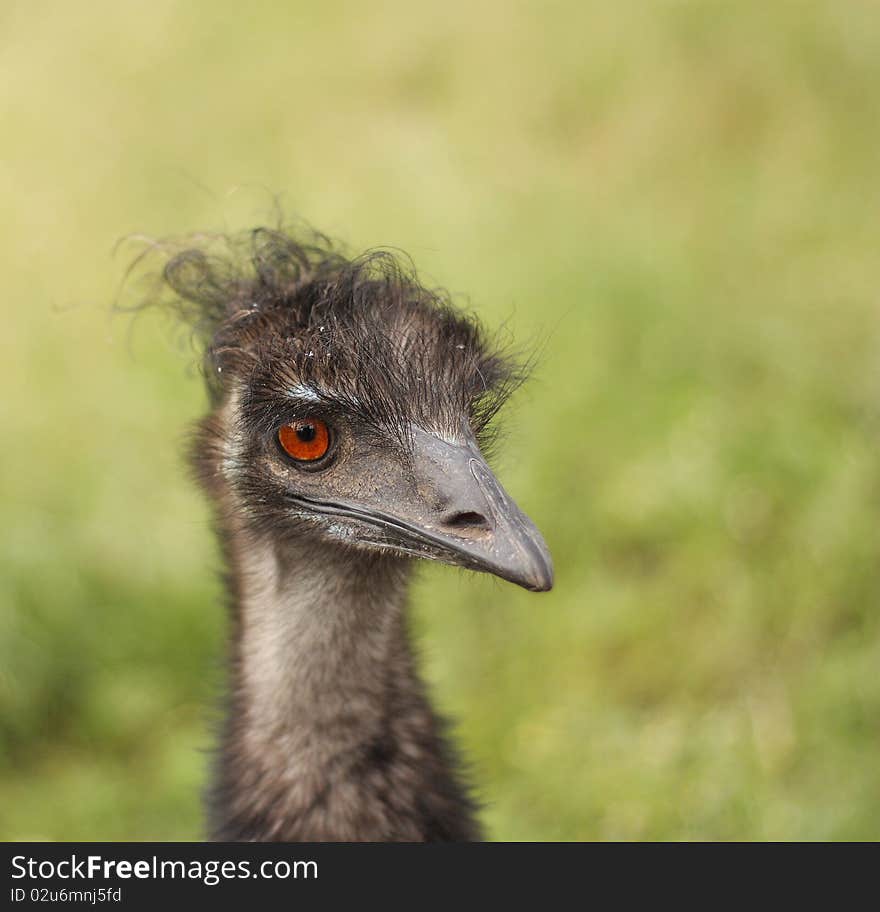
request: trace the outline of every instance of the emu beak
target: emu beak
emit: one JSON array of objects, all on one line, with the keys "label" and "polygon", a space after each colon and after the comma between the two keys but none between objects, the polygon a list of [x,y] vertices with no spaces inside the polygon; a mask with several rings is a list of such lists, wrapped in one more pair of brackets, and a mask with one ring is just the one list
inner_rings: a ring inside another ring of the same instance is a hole
[{"label": "emu beak", "polygon": [[302,493],[290,494],[290,500],[313,512],[350,518],[380,530],[378,538],[362,539],[410,554],[495,575],[532,591],[547,591],[553,587],[552,560],[541,534],[500,485],[472,439],[453,444],[417,427],[412,427],[413,457],[402,472],[400,462],[388,463],[381,457],[359,464],[358,483],[351,496],[318,499]]},{"label": "emu beak", "polygon": [[461,444],[450,443],[417,428],[414,432],[414,463],[416,476],[417,504],[409,503],[408,516],[398,514],[396,520],[406,523],[414,544],[420,544],[425,556],[495,575],[532,591],[547,591],[553,586],[553,565],[548,549],[540,532],[504,490],[472,441]]}]

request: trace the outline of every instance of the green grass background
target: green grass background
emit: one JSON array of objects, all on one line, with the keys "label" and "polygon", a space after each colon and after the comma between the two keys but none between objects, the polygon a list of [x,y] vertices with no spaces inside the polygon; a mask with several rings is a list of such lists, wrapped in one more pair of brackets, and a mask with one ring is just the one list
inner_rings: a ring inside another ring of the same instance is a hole
[{"label": "green grass background", "polygon": [[0,6],[0,314],[0,837],[27,839],[195,839],[202,833],[199,805],[224,638],[216,555],[205,506],[186,478],[180,449],[185,429],[206,404],[190,351],[173,324],[152,313],[135,320],[110,314],[127,255],[111,253],[121,235],[249,228],[271,217],[273,200],[356,249],[385,244],[407,248],[428,278],[464,294],[487,321],[543,346],[538,376],[511,407],[500,475],[545,533],[557,563],[557,588],[545,597],[438,566],[422,571],[413,605],[426,670],[440,706],[455,717],[484,800],[492,839],[825,839],[880,838],[880,290],[880,11],[868,0],[584,2],[270,3],[5,0]]}]

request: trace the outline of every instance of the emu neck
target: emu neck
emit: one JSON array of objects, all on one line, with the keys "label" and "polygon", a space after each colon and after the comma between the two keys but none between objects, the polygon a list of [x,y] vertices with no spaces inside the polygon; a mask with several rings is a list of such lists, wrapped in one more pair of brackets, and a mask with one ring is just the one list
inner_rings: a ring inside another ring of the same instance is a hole
[{"label": "emu neck", "polygon": [[453,762],[413,664],[404,616],[410,564],[403,559],[362,553],[300,538],[278,545],[249,534],[230,541],[233,594],[233,629],[230,706],[212,804],[214,837],[226,840],[405,840],[477,838],[469,800],[453,774]]},{"label": "emu neck", "polygon": [[329,754],[370,734],[383,722],[391,679],[402,673],[413,673],[410,661],[399,663],[409,655],[403,615],[409,576],[407,564],[392,558],[378,559],[345,553],[338,548],[295,540],[277,548],[266,542],[239,556],[238,641],[236,645],[236,690],[243,703],[248,733],[252,740],[284,738],[291,749],[307,752],[310,762],[323,763]]}]

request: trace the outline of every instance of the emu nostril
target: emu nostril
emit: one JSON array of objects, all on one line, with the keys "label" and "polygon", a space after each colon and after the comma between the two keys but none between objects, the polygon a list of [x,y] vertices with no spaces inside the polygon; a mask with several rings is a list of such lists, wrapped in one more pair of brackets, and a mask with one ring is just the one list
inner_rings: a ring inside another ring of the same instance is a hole
[{"label": "emu nostril", "polygon": [[451,514],[443,518],[442,522],[443,526],[449,529],[457,531],[483,531],[491,529],[491,525],[486,517],[480,513],[473,511],[464,511]]}]

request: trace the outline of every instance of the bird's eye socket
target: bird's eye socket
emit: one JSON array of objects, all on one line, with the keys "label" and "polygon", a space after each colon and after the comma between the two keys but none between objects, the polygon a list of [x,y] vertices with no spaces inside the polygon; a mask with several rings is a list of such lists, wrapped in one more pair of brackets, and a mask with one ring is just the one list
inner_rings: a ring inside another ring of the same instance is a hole
[{"label": "bird's eye socket", "polygon": [[303,462],[315,462],[326,455],[330,446],[330,433],[326,423],[320,419],[312,417],[295,421],[282,426],[278,432],[278,440],[284,451],[293,459]]}]

